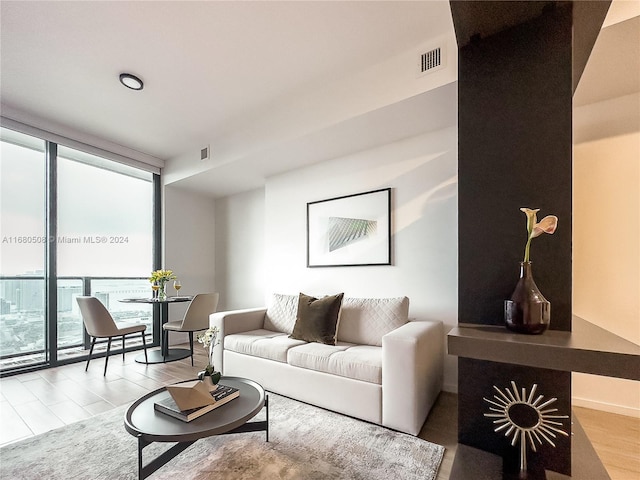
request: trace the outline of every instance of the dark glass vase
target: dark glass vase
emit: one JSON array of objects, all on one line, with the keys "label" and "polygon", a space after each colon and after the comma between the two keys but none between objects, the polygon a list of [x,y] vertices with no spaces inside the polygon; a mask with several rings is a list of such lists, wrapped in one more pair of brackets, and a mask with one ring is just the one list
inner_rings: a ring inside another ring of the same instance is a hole
[{"label": "dark glass vase", "polygon": [[504,309],[505,321],[507,328],[518,333],[533,334],[540,334],[548,329],[550,322],[550,302],[548,302],[539,290],[533,278],[532,273],[531,262],[520,262],[520,278],[510,299],[505,301]]},{"label": "dark glass vase", "polygon": [[208,370],[204,370],[198,373],[198,378],[208,384],[209,388],[214,386],[217,385],[221,378],[221,372],[213,371],[209,372]]}]

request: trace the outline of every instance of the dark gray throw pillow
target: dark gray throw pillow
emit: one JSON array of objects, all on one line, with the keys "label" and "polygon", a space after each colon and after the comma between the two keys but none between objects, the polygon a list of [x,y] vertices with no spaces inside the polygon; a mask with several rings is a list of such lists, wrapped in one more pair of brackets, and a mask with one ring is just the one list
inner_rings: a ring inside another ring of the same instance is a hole
[{"label": "dark gray throw pillow", "polygon": [[320,299],[300,293],[298,303],[298,309],[296,322],[292,334],[288,337],[291,338],[311,342],[317,342],[335,346],[336,333],[339,314],[344,293],[331,296],[326,296]]}]

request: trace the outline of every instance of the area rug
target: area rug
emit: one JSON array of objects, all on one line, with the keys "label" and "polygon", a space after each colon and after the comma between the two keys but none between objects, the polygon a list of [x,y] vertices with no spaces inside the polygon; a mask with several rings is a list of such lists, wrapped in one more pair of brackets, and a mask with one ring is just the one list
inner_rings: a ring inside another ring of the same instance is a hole
[{"label": "area rug", "polygon": [[[280,479],[303,480],[330,479],[371,480],[392,478],[434,480],[443,457],[445,448],[420,439],[270,393],[270,437],[267,443],[263,432],[245,433],[201,439],[153,474],[150,479],[211,480],[263,480]],[[0,479],[92,480],[137,479],[137,441],[123,427],[125,407],[121,407],[93,418],[69,425],[0,449]],[[154,444],[144,449],[144,463],[173,444]]]}]

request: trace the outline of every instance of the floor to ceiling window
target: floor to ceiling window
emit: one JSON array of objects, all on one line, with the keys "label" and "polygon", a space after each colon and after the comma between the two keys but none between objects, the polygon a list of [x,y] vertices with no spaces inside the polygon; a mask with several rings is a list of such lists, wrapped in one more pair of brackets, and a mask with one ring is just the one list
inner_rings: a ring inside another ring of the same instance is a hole
[{"label": "floor to ceiling window", "polygon": [[[0,372],[14,371],[21,368],[64,363],[84,358],[87,353],[88,340],[75,299],[78,295],[94,295],[102,301],[117,321],[140,322],[148,325],[147,334],[153,339],[153,313],[150,306],[120,302],[123,298],[151,295],[147,277],[154,266],[153,252],[157,251],[154,215],[158,178],[155,174],[61,145],[51,143],[1,128],[0,186]],[[129,341],[126,348],[136,347],[135,341]]]},{"label": "floor to ceiling window", "polygon": [[45,312],[45,277],[46,263],[45,256],[46,240],[45,179],[46,166],[44,141],[28,136],[9,131],[3,131],[0,146],[0,357],[6,362],[19,365],[26,359],[26,363],[36,363],[45,362],[47,331]]}]

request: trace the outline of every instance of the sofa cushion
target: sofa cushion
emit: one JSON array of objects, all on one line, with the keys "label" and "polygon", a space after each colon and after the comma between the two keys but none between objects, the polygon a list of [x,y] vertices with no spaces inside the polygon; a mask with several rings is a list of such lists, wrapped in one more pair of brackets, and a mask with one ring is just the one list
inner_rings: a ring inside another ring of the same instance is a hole
[{"label": "sofa cushion", "polygon": [[263,329],[291,334],[295,325],[298,307],[299,295],[273,294],[270,304],[265,315]]},{"label": "sofa cushion", "polygon": [[289,338],[285,333],[275,332],[262,329],[224,336],[224,348],[231,351],[276,361],[286,363],[287,359],[287,352],[290,348],[304,344],[305,342]]},{"label": "sofa cushion", "polygon": [[342,301],[344,294],[342,293],[330,296],[326,296],[320,299],[300,293],[299,297],[297,317],[293,331],[290,338],[312,342],[318,342],[330,345],[335,345],[338,318]]},{"label": "sofa cushion", "polygon": [[309,343],[304,345],[291,348],[287,355],[287,361],[290,365],[376,384],[382,384],[382,347],[356,345],[341,343],[335,346],[317,343]]},{"label": "sofa cushion", "polygon": [[408,322],[409,297],[398,297],[396,298],[345,298],[342,303],[342,308],[340,316],[340,323],[337,334],[337,341],[365,345],[381,346],[383,336]]}]

